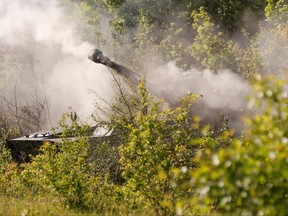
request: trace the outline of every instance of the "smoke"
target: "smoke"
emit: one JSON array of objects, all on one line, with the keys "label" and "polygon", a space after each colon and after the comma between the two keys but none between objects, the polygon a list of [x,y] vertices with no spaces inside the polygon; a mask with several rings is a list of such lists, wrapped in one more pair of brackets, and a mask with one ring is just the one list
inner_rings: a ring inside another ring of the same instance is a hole
[{"label": "smoke", "polygon": [[45,45],[52,46],[59,45],[63,54],[71,54],[76,57],[84,57],[89,50],[93,49],[93,46],[87,42],[82,41],[77,32],[77,27],[65,22],[64,12],[58,5],[57,1],[50,0],[46,1],[35,0],[33,1],[17,0],[13,1],[5,0],[0,2],[1,12],[1,30],[0,35],[2,42],[12,45],[22,45],[32,40],[38,43],[47,44]]},{"label": "smoke", "polygon": [[220,114],[230,114],[230,126],[235,129],[240,129],[239,121],[241,123],[241,116],[246,109],[246,99],[250,88],[248,84],[245,84],[244,80],[238,75],[229,70],[223,70],[216,74],[209,70],[200,71],[194,68],[192,68],[184,73],[176,66],[174,62],[169,62],[169,63],[158,67],[151,73],[147,75],[148,86],[147,87],[158,96],[164,98],[172,104],[176,104],[180,99],[188,93],[191,92],[201,96],[195,104],[196,107],[195,114],[201,116],[204,121],[207,120],[215,122],[220,119]]},{"label": "smoke", "polygon": [[[3,93],[12,94],[16,82],[19,97],[24,98],[26,93],[35,91],[48,101],[52,125],[55,125],[63,113],[69,111],[69,107],[85,118],[94,112],[95,95],[91,93],[90,89],[108,100],[113,96],[112,78],[107,68],[92,62],[86,58],[96,46],[82,39],[79,29],[84,29],[67,20],[67,11],[55,0],[44,1],[40,0],[0,0],[0,48],[7,45],[25,54],[20,59],[24,61],[31,61],[31,67],[16,69],[0,68],[0,72],[13,73],[9,75],[8,86]],[[144,63],[146,71],[152,71],[147,76],[147,87],[151,92],[173,104],[177,104],[180,98],[191,92],[202,96],[195,104],[196,108],[195,113],[201,116],[203,120],[219,119],[220,114],[231,114],[230,125],[234,128],[238,129],[241,116],[246,107],[246,97],[250,88],[240,76],[228,70],[220,71],[216,74],[209,70],[200,71],[192,67],[185,72],[179,69],[173,61],[154,68],[156,62],[148,63],[145,59]],[[259,43],[263,50],[263,60],[269,62],[273,61],[268,67],[276,70],[280,67],[287,67],[287,39],[283,37],[281,31],[264,31],[259,37]],[[277,34],[280,38],[275,49],[275,40],[269,40]],[[100,34],[109,37],[108,28]],[[16,67],[22,64],[15,62]],[[278,48],[282,49],[280,56]],[[268,50],[267,47],[274,47]]]},{"label": "smoke", "polygon": [[[1,30],[0,35],[1,45],[5,44],[16,48],[24,50],[35,63],[30,69],[20,71],[18,75],[10,82],[12,90],[15,82],[20,90],[19,96],[24,97],[26,91],[30,92],[35,90],[40,94],[47,98],[50,109],[50,114],[53,126],[58,121],[63,113],[69,111],[69,106],[81,116],[86,117],[93,113],[94,109],[95,95],[88,90],[91,89],[104,97],[109,97],[112,93],[112,88],[111,77],[106,67],[90,62],[87,58],[95,46],[88,42],[83,40],[78,32],[78,26],[67,21],[64,9],[60,6],[58,1],[48,0],[49,1],[34,0],[30,1],[22,0],[2,0],[0,3],[0,20]],[[201,112],[196,111],[205,119],[209,118],[216,113],[218,119],[221,112],[232,112],[244,109],[248,88],[240,77],[227,70],[215,74],[208,70],[203,71],[199,71],[193,68],[187,71],[184,76],[182,71],[172,62],[168,64],[154,68],[147,78],[148,82],[148,89],[160,97],[165,99],[175,105],[187,92],[191,92],[201,95],[203,95],[196,104]]]},{"label": "smoke", "polygon": [[[228,118],[231,129],[235,129],[237,133],[241,133],[245,127],[242,121],[242,117],[248,110],[250,114],[257,112],[250,107],[247,107],[247,96],[251,93],[249,81],[245,80],[240,76],[231,70],[222,70],[215,73],[208,69],[199,71],[192,65],[190,69],[184,72],[176,66],[174,62],[167,63],[154,69],[149,68],[147,71],[152,71],[147,76],[148,84],[148,88],[160,98],[164,98],[172,104],[177,104],[181,98],[189,92],[195,93],[202,96],[196,101],[194,113],[200,116],[204,122],[212,123],[217,126],[220,119],[220,115],[224,114]],[[244,51],[251,49],[251,52],[255,52],[251,58],[257,56],[263,65],[259,64],[259,72],[264,74],[267,73],[272,73],[279,76],[283,79],[287,80],[288,57],[287,19],[283,19],[284,21],[280,25],[268,20],[260,20],[250,11],[246,11],[244,19],[245,27],[250,32],[255,35],[253,39],[243,35],[243,32],[237,32],[229,39],[236,45],[242,47]],[[249,46],[257,47],[257,51],[253,50]],[[183,37],[178,39],[183,41]],[[282,73],[286,70],[286,74]]]},{"label": "smoke", "polygon": [[[93,112],[95,99],[95,95],[91,94],[89,89],[91,89],[104,97],[110,94],[111,78],[107,68],[93,63],[87,59],[87,55],[94,49],[94,45],[82,39],[75,24],[69,23],[67,17],[63,8],[59,6],[58,1],[49,0],[45,1],[39,0],[1,0],[0,3],[0,47],[8,46],[17,51],[22,50],[25,55],[22,59],[32,62],[30,68],[22,68],[15,72],[3,94],[9,95],[17,82],[18,100],[25,101],[25,92],[31,94],[35,91],[48,101],[51,120],[54,126],[63,113],[69,111],[69,106],[81,116],[87,117]],[[16,62],[12,64],[21,66],[21,62]],[[11,73],[6,67],[4,71]]]}]

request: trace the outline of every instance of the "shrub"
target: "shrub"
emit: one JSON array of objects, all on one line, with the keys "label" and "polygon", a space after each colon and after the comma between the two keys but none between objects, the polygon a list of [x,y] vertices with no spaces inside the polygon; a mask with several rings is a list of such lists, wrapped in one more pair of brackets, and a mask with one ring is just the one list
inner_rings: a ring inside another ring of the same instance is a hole
[{"label": "shrub", "polygon": [[[23,164],[23,170],[21,173],[24,188],[29,188],[35,196],[45,196],[48,194],[58,197],[67,205],[73,208],[84,209],[91,208],[95,194],[97,194],[97,182],[99,181],[100,177],[93,172],[92,164],[88,162],[89,155],[88,151],[90,147],[90,142],[88,137],[86,136],[90,128],[86,125],[81,125],[77,122],[77,118],[71,118],[71,123],[66,125],[65,121],[67,117],[65,115],[60,123],[64,131],[62,135],[62,141],[57,143],[45,143],[41,148],[42,153],[33,158],[31,163]],[[69,136],[75,136],[76,138],[70,139]]]},{"label": "shrub", "polygon": [[145,90],[140,88],[143,103],[147,105],[145,112],[138,111],[133,124],[125,124],[128,131],[128,142],[120,147],[120,164],[122,165],[124,184],[121,190],[123,200],[127,200],[134,209],[140,208],[153,209],[154,214],[175,214],[174,208],[178,200],[182,199],[192,193],[192,188],[184,192],[179,193],[173,190],[173,184],[176,168],[181,167],[188,170],[195,169],[198,165],[194,159],[196,154],[200,147],[206,144],[214,144],[208,127],[201,130],[199,126],[199,118],[195,117],[193,121],[191,113],[191,108],[197,97],[191,94],[184,98],[178,108],[162,110],[159,109],[159,103],[149,102],[151,98]]},{"label": "shrub", "polygon": [[286,215],[288,211],[287,206],[288,202],[287,197],[288,189],[287,180],[287,160],[288,150],[287,145],[288,141],[287,136],[288,132],[287,123],[288,110],[287,103],[287,96],[283,92],[283,81],[278,80],[271,76],[261,78],[259,75],[258,80],[254,86],[256,89],[256,99],[252,98],[253,103],[262,109],[262,112],[255,115],[252,119],[248,119],[248,131],[244,140],[235,139],[231,148],[221,150],[217,153],[211,155],[210,160],[202,161],[201,167],[193,176],[198,188],[198,196],[194,198],[198,204],[199,210],[226,213],[230,214],[251,215]]}]

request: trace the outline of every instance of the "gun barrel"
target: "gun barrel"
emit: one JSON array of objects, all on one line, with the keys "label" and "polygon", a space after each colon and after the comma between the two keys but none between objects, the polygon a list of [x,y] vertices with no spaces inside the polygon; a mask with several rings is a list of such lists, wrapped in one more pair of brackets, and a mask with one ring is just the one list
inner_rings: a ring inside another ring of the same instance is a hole
[{"label": "gun barrel", "polygon": [[[103,52],[97,49],[95,49],[92,55],[88,57],[93,62],[102,64],[114,70],[120,75],[124,77],[129,80],[132,85],[136,87],[138,84],[141,77],[137,74],[124,66],[120,65],[113,61],[103,54]],[[164,91],[158,91],[160,90],[156,88],[158,87],[153,85],[148,81],[146,80],[147,89],[153,94],[159,98],[163,98],[164,100],[170,104],[176,103],[175,102],[175,101],[170,98]]]},{"label": "gun barrel", "polygon": [[136,73],[125,67],[113,61],[103,54],[103,52],[97,49],[95,49],[92,55],[88,57],[93,62],[102,64],[116,71],[117,73],[118,74],[128,79],[133,85],[137,85],[140,78],[140,76],[136,74]]}]

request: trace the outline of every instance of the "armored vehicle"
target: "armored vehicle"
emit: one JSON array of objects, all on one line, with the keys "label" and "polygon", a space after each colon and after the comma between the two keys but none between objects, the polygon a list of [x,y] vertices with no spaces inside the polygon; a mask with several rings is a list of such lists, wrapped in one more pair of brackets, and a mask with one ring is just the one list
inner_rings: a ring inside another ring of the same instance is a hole
[{"label": "armored vehicle", "polygon": [[[11,150],[12,158],[17,162],[29,162],[31,158],[29,157],[39,154],[39,150],[42,145],[46,142],[54,143],[63,141],[62,132],[63,134],[63,129],[59,128],[56,128],[52,130],[45,130],[32,133],[18,138],[10,139],[7,143],[8,148]],[[98,143],[106,141],[113,138],[114,134],[113,131],[108,129],[108,128],[96,126],[91,126],[89,130],[87,135],[92,143]],[[67,137],[67,139],[72,140],[76,140],[78,137]]]},{"label": "armored vehicle", "polygon": [[[42,145],[46,142],[54,143],[61,142],[63,139],[62,135],[63,131],[61,128],[55,128],[52,130],[45,130],[36,132],[29,134],[13,139],[7,140],[7,145],[11,152],[13,159],[17,162],[29,162],[32,156],[39,154],[39,150]],[[124,77],[129,79],[133,84],[137,85],[138,81],[140,78],[137,74],[125,67],[114,62],[107,57],[103,55],[101,51],[96,49],[93,54],[94,55],[87,57],[96,63],[100,63],[115,70],[119,74]],[[109,140],[111,141],[113,138],[113,144],[117,145],[117,139],[114,139],[116,134],[115,130],[108,130],[106,127],[92,126],[91,125],[89,134],[87,135],[92,143],[98,143]],[[67,139],[73,140],[77,140],[77,137],[68,137]]]},{"label": "armored vehicle", "polygon": [[[30,161],[30,155],[34,156],[39,154],[39,150],[42,145],[46,142],[54,143],[59,142],[63,140],[62,136],[63,130],[59,128],[55,128],[54,130],[46,130],[40,131],[23,136],[18,138],[12,139],[7,142],[8,147],[11,151],[13,157],[15,161],[20,162],[26,162]],[[113,61],[103,54],[101,50],[95,49],[92,55],[87,57],[94,62],[102,64],[116,71],[116,73],[125,78],[128,79],[131,84],[136,87],[141,77],[137,74],[129,69]],[[87,136],[93,141],[100,142],[108,139],[110,140],[114,138],[116,133],[114,129],[114,131],[110,131],[104,128],[97,126],[91,126],[91,133]],[[153,85],[149,90],[155,95],[163,99],[163,96],[164,95],[153,89]],[[168,97],[164,97],[164,98],[170,105],[174,102]],[[67,138],[73,140],[78,139],[75,137],[69,137]],[[117,146],[117,140],[112,142]]]}]

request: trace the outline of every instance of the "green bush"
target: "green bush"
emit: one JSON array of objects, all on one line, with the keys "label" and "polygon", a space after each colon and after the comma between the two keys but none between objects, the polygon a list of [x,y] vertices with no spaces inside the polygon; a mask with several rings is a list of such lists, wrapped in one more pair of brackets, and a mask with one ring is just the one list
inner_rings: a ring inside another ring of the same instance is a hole
[{"label": "green bush", "polygon": [[[33,158],[31,163],[24,164],[23,166],[24,170],[20,173],[23,179],[24,187],[31,188],[31,189],[35,195],[39,196],[47,194],[51,194],[55,196],[59,196],[66,204],[72,207],[83,208],[88,208],[93,192],[90,187],[91,183],[91,179],[88,174],[90,168],[86,161],[88,154],[87,150],[89,145],[88,138],[84,136],[82,137],[78,136],[77,140],[71,140],[67,137],[63,137],[62,141],[58,143],[50,143],[48,142],[41,147],[42,154],[40,154]],[[78,135],[83,134],[85,127],[80,127],[75,120],[72,123],[72,128],[65,127],[63,135],[79,133]]]},{"label": "green bush", "polygon": [[256,89],[256,95],[250,101],[263,111],[257,113],[251,120],[247,118],[248,130],[246,137],[242,140],[236,139],[230,148],[220,150],[218,153],[211,155],[210,159],[205,158],[202,162],[200,169],[192,176],[197,186],[198,196],[194,197],[197,204],[198,202],[199,211],[208,211],[228,214],[251,215],[286,215],[288,211],[287,204],[288,185],[287,182],[288,178],[287,163],[288,149],[287,145],[288,141],[287,137],[288,133],[287,122],[288,113],[287,100],[287,96],[283,91],[283,81],[278,80],[271,76],[267,77],[258,76],[258,79],[254,86]]},{"label": "green bush", "polygon": [[120,147],[120,164],[122,165],[123,177],[125,181],[121,189],[122,199],[127,201],[135,209],[139,208],[152,209],[155,214],[175,214],[174,209],[178,201],[191,194],[192,190],[191,188],[184,193],[177,192],[173,190],[173,184],[176,168],[181,167],[188,170],[195,169],[198,165],[195,156],[197,152],[201,147],[206,145],[211,147],[215,144],[209,132],[209,127],[200,129],[198,117],[193,118],[190,112],[194,102],[197,98],[194,94],[189,95],[183,99],[180,106],[175,109],[160,110],[158,103],[150,102],[150,97],[145,90],[140,88],[143,103],[147,105],[145,112],[138,111],[133,124],[126,124],[128,138],[127,143]]}]

